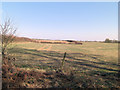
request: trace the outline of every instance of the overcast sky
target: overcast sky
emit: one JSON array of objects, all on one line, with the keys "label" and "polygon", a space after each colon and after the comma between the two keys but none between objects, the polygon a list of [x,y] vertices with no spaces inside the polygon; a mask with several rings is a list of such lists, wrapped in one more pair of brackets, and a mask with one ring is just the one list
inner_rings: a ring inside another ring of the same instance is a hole
[{"label": "overcast sky", "polygon": [[46,3],[48,2],[42,3],[44,2],[35,2],[37,3],[29,2],[18,3],[10,2],[4,2],[3,4],[2,2],[3,18],[10,17],[11,17],[18,29],[17,31],[17,35],[19,36],[32,38],[47,39],[60,39],[66,40],[64,39],[83,40],[104,40],[107,38],[113,39],[117,39],[118,37],[118,3],[116,2],[80,2],[72,3],[74,2],[69,3],[61,2],[56,3],[52,2]]}]

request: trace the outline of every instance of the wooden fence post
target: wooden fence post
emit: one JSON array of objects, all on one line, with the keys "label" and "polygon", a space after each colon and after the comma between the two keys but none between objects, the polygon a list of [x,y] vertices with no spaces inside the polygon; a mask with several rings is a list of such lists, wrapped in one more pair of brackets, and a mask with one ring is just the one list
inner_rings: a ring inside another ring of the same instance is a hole
[{"label": "wooden fence post", "polygon": [[64,56],[62,61],[61,70],[63,67],[66,55],[66,51],[64,54]]}]

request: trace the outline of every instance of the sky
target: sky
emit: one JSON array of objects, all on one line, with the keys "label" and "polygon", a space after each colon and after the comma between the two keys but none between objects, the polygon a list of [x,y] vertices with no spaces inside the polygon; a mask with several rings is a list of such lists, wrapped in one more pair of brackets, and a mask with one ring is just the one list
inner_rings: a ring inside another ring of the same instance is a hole
[{"label": "sky", "polygon": [[102,41],[106,39],[106,38],[113,39],[118,39],[118,3],[116,2],[5,2],[3,3],[2,4],[2,15],[4,19],[8,17],[9,17],[13,20],[15,27],[19,28],[18,29],[16,33],[17,36],[33,38],[39,39],[43,39],[62,40],[69,40],[67,39],[75,40],[79,40]]}]

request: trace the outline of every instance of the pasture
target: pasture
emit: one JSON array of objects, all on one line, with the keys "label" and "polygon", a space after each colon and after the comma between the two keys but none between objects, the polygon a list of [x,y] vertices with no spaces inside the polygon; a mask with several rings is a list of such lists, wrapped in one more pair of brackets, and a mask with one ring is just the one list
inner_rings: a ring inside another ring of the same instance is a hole
[{"label": "pasture", "polygon": [[[74,84],[81,87],[86,87],[90,85],[90,84],[94,85],[98,87],[117,87],[119,86],[117,81],[118,77],[118,53],[118,44],[116,43],[110,43],[90,42],[83,42],[83,45],[75,44],[52,44],[42,43],[24,42],[16,42],[18,43],[13,43],[10,47],[8,51],[10,54],[10,55],[15,57],[16,59],[15,63],[14,61],[15,66],[25,70],[34,70],[44,72],[50,71],[54,71],[58,69],[61,65],[61,62],[63,58],[65,52],[67,53],[66,56],[63,68],[65,73],[69,73],[71,70],[74,74],[75,80],[76,80]],[[66,86],[69,84],[65,84]],[[82,83],[84,84],[79,84]]]}]

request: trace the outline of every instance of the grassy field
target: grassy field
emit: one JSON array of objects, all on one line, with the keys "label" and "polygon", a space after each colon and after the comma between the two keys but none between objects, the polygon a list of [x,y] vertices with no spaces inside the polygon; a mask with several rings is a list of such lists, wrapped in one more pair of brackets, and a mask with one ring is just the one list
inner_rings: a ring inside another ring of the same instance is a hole
[{"label": "grassy field", "polygon": [[[18,42],[20,43],[13,43],[11,47],[10,49],[9,47],[9,52],[12,56],[16,57],[16,61],[14,63],[16,67],[19,67],[26,70],[30,70],[34,69],[35,70],[44,72],[49,71],[54,71],[60,67],[61,66],[61,62],[63,58],[65,52],[67,53],[66,56],[63,68],[64,68],[64,72],[69,73],[70,71],[74,72],[75,82],[74,84],[78,86],[79,87],[86,87],[90,85],[91,84],[100,87],[117,87],[119,86],[117,81],[118,65],[118,44],[116,43],[110,43],[90,42],[83,42],[83,45],[75,44],[46,44],[40,43],[26,42],[22,43]],[[67,84],[63,84],[66,85],[67,87]]]}]

